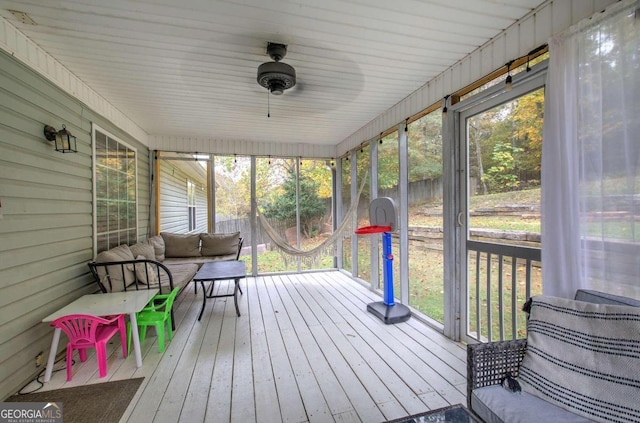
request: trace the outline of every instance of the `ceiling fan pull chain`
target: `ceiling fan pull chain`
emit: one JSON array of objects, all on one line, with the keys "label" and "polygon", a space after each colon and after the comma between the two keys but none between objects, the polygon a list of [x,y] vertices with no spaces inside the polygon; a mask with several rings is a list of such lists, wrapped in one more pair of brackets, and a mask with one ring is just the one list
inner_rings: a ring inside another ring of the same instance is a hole
[{"label": "ceiling fan pull chain", "polygon": [[268,107],[268,112],[267,117],[270,118],[270,97],[269,93],[270,94],[269,90],[267,90]]}]

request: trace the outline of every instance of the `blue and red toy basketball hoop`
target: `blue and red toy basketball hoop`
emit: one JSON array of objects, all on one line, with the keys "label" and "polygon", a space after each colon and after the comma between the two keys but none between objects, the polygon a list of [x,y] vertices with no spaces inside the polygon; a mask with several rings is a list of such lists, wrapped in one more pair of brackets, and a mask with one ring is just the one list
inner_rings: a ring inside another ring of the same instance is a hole
[{"label": "blue and red toy basketball hoop", "polygon": [[386,197],[382,197],[373,200],[370,205],[369,210],[370,220],[371,226],[362,227],[355,230],[355,234],[360,235],[367,235],[382,234],[382,239],[383,249],[382,256],[383,260],[384,294],[384,301],[371,303],[367,305],[367,310],[387,324],[391,324],[405,321],[409,319],[411,315],[410,310],[404,305],[395,303],[393,288],[393,255],[391,245],[391,232],[395,231],[397,214],[395,202],[390,198]]}]

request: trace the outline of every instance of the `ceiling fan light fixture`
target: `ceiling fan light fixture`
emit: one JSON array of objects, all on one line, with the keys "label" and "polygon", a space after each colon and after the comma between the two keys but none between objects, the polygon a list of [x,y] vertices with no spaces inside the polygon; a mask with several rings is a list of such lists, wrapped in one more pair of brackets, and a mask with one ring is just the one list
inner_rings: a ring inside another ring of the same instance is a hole
[{"label": "ceiling fan light fixture", "polygon": [[281,94],[286,90],[296,85],[296,76],[295,69],[289,65],[281,62],[266,62],[259,66],[258,70],[257,81],[260,85],[268,89],[272,94],[277,95]]},{"label": "ceiling fan light fixture", "polygon": [[286,90],[296,85],[296,73],[293,67],[285,63],[280,62],[286,53],[286,46],[282,44],[270,43],[267,48],[267,52],[274,61],[261,64],[258,68],[257,77],[257,82],[262,86],[268,89],[271,94],[280,95]]}]

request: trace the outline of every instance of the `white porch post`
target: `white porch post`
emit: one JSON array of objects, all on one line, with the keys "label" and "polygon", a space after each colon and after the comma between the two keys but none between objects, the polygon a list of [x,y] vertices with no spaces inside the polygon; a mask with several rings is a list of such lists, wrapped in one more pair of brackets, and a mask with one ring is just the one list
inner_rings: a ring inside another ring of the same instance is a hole
[{"label": "white porch post", "polygon": [[216,222],[215,218],[216,214],[215,187],[215,155],[210,155],[209,159],[207,163],[208,189],[207,189],[209,200],[208,211],[209,213],[208,219],[209,232],[216,232]]},{"label": "white porch post", "polygon": [[[373,291],[381,288],[379,274],[380,265],[379,259],[380,255],[379,248],[380,234],[367,237],[370,239],[370,286]],[[370,141],[370,197],[371,201],[378,197],[378,143],[376,139]]]},{"label": "white porch post", "polygon": [[[334,191],[335,195],[334,200],[335,208],[335,212],[333,220],[334,222],[334,232],[337,228],[337,224],[342,221],[343,217],[342,189],[343,185],[342,176],[342,159],[338,157],[335,161],[334,184]],[[343,269],[344,265],[343,256],[343,236],[341,236],[337,239],[336,256],[336,265],[338,269]]]},{"label": "white porch post", "polygon": [[[357,167],[357,154],[355,150],[351,154],[350,161],[351,159],[351,204],[355,200],[358,194]],[[352,265],[352,276],[357,278],[358,272],[358,247],[356,234],[352,232],[351,237]],[[357,228],[357,221],[358,217],[356,212],[353,216],[353,228]]]},{"label": "white porch post", "polygon": [[257,238],[257,225],[256,221],[257,217],[256,202],[256,157],[252,155],[250,164],[251,168],[251,181],[250,185],[251,199],[250,221],[251,233],[251,246],[252,266],[251,273],[254,277],[257,275],[258,263],[257,244],[255,241]]},{"label": "white porch post", "polygon": [[442,118],[443,196],[443,236],[444,282],[444,335],[452,339],[460,341],[462,326],[466,324],[461,320],[462,296],[462,260],[466,260],[465,253],[466,231],[461,227],[457,225],[457,217],[461,210],[462,205],[466,200],[466,192],[460,192],[465,186],[463,168],[460,148],[462,143],[460,139],[459,122],[460,116],[459,112],[453,112],[451,106],[449,113]]},{"label": "white porch post", "polygon": [[404,122],[398,125],[399,168],[398,193],[399,200],[398,209],[399,245],[399,256],[400,294],[400,302],[406,305],[409,305],[409,280],[408,247],[408,210],[409,206],[408,195],[408,132],[404,130],[408,125]]}]

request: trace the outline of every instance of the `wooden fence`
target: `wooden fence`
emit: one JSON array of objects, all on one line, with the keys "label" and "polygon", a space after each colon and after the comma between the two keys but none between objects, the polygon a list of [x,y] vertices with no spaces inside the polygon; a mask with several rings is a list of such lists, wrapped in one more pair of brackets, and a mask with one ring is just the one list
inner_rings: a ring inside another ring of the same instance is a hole
[{"label": "wooden fence", "polygon": [[[441,200],[443,195],[443,191],[442,178],[431,180],[422,180],[409,183],[408,188],[408,201],[409,205],[435,202],[437,200]],[[398,193],[398,186],[388,189],[380,190],[379,197],[384,197],[399,198]]]},{"label": "wooden fence", "polygon": [[[231,219],[219,221],[216,221],[215,230],[216,233],[234,232],[239,231],[241,236],[244,238],[244,246],[246,247],[252,245],[252,238],[251,227],[249,218],[243,218],[239,219]],[[278,232],[283,239],[286,239],[285,232],[289,225],[282,221],[274,219],[267,219],[272,227]],[[270,242],[270,238],[262,228],[259,222],[258,223],[256,237],[256,245],[266,244]]]}]

